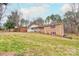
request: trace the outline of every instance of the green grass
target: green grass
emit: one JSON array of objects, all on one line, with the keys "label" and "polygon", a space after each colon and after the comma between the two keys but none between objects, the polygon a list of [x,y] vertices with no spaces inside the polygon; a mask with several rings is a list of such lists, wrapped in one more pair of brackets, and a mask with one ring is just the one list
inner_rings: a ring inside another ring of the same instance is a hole
[{"label": "green grass", "polygon": [[54,37],[50,35],[46,35],[37,33],[17,33],[19,32],[15,33],[16,32],[12,33],[13,32],[9,33],[8,32],[4,33],[0,33],[0,51],[3,52],[16,52],[16,55],[29,55],[33,56],[31,55],[36,56],[78,56],[79,54],[79,36],[73,35],[69,35],[73,38],[71,39],[70,39],[54,36]]}]

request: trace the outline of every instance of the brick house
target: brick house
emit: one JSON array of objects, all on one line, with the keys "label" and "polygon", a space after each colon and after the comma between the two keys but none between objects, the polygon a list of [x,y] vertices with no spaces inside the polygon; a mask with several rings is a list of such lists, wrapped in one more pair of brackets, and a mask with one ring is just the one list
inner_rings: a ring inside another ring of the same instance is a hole
[{"label": "brick house", "polygon": [[33,27],[30,28],[35,31],[32,32],[37,32],[41,33],[54,35],[63,36],[64,34],[64,28],[63,24],[48,24],[50,25],[45,25],[41,26],[37,25]]},{"label": "brick house", "polygon": [[54,35],[63,36],[64,34],[64,29],[63,24],[56,24],[54,25],[48,25],[44,26],[44,33]]}]

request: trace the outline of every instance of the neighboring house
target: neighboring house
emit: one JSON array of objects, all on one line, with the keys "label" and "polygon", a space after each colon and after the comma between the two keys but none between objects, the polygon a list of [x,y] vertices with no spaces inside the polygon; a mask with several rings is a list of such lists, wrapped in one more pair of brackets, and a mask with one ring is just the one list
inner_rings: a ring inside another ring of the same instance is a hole
[{"label": "neighboring house", "polygon": [[27,27],[20,27],[18,28],[14,28],[14,32],[27,32]]},{"label": "neighboring house", "polygon": [[[50,24],[48,25],[41,26],[37,25],[31,25],[29,28],[34,32],[44,33],[47,34],[56,35],[63,36],[64,34],[64,29],[63,24]],[[29,30],[28,32],[30,32]]]}]

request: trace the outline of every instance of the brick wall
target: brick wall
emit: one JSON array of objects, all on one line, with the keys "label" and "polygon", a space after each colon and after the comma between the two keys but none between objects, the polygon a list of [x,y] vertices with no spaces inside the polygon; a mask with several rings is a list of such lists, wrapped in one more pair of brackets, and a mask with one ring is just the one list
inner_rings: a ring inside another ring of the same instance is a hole
[{"label": "brick wall", "polygon": [[64,29],[63,24],[58,24],[60,25],[56,25],[54,28],[50,26],[44,27],[44,33],[47,34],[57,35],[62,36],[64,35]]},{"label": "brick wall", "polygon": [[22,27],[21,29],[20,27],[20,32],[27,32],[27,28],[26,27]]},{"label": "brick wall", "polygon": [[62,36],[64,35],[64,28],[63,24],[59,24],[61,25],[57,25],[56,28],[56,34]]}]

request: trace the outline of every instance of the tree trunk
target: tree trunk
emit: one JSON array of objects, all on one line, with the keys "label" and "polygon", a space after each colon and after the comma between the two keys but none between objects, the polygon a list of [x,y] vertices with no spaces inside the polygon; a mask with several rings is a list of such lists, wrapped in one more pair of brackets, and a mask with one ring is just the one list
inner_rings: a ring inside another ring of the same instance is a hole
[{"label": "tree trunk", "polygon": [[77,25],[75,29],[76,29],[75,32],[76,30],[76,35],[78,35],[78,27]]}]

